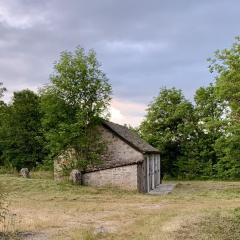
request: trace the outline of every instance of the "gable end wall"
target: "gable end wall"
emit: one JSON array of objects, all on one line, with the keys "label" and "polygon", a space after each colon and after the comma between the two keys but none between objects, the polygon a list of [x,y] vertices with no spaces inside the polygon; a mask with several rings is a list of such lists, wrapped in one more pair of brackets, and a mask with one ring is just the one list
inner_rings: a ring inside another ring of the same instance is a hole
[{"label": "gable end wall", "polygon": [[100,129],[103,140],[107,146],[107,150],[103,157],[103,164],[100,166],[104,168],[109,168],[117,166],[125,165],[140,162],[144,160],[144,155],[140,152],[135,149],[127,143],[120,138],[118,136],[108,129],[104,127],[101,127]]}]

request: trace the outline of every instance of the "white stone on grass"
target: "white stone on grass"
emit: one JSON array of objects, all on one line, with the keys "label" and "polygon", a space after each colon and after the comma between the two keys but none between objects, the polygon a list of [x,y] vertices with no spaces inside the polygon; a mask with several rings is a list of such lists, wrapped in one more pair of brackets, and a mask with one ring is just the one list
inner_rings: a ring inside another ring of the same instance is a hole
[{"label": "white stone on grass", "polygon": [[69,179],[73,184],[79,184],[80,186],[81,182],[81,172],[79,170],[75,169],[73,169],[70,174]]},{"label": "white stone on grass", "polygon": [[29,168],[22,168],[20,171],[20,176],[24,177],[25,178],[29,178],[30,177],[30,173],[28,169]]}]

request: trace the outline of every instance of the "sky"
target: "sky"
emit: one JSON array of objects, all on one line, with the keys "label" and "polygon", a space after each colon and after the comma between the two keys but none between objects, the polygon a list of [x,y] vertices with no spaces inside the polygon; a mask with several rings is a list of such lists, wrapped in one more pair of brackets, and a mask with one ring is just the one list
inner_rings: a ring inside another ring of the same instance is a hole
[{"label": "sky", "polygon": [[205,86],[214,81],[213,76],[209,73],[207,58],[212,57],[216,49],[230,48],[235,36],[240,35],[239,21],[240,13],[240,0],[180,0],[120,0],[0,0],[0,80],[8,90],[5,96],[6,101],[10,100],[13,92],[27,88],[36,91],[45,84],[49,83],[49,76],[53,71],[53,63],[58,60],[61,52],[65,50],[73,51],[78,45],[88,50],[93,48],[97,52],[97,57],[113,88],[113,93],[110,111],[114,122],[136,126],[142,121],[146,113],[147,106],[159,92],[161,87],[174,87],[182,89],[187,99],[192,101],[195,90],[201,86]]}]

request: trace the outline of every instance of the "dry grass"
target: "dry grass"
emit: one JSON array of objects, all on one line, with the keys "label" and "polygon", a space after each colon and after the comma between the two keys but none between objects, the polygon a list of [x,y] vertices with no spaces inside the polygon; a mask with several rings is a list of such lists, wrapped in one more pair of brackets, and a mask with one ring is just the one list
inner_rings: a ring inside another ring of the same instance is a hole
[{"label": "dry grass", "polygon": [[72,239],[80,240],[111,239],[159,239],[163,240],[167,239],[180,240],[195,239],[199,240],[212,239],[223,240],[240,239],[240,182],[219,182],[209,181],[205,182],[197,181],[179,183],[172,194],[165,196],[153,196],[124,191],[119,189],[73,186],[69,184],[58,184],[51,179],[36,179],[37,175],[32,179],[25,179],[7,175],[0,175],[0,182],[8,188],[11,213],[15,216],[11,227],[15,232],[32,234],[32,239],[53,239],[51,240]]}]

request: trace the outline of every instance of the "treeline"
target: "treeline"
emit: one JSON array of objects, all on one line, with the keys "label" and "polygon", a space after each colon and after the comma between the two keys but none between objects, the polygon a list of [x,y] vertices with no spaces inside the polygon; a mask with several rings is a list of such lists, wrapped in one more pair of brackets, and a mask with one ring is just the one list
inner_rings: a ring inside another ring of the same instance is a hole
[{"label": "treeline", "polygon": [[18,169],[24,166],[31,168],[42,162],[45,157],[47,153],[45,149],[44,143],[44,139],[43,130],[41,124],[40,97],[32,91],[28,90],[22,90],[24,91],[15,92],[11,103],[7,104],[0,101],[0,164],[9,167],[14,167]]},{"label": "treeline", "polygon": [[240,179],[240,38],[238,37],[231,48],[216,52],[214,58],[209,59],[210,67],[209,65],[210,72],[215,73],[215,82],[207,87],[202,87],[197,90],[194,97],[194,104],[186,99],[181,90],[162,88],[159,94],[148,107],[147,115],[140,127],[139,131],[143,138],[161,151],[162,163],[162,173],[171,177],[187,179],[199,178],[204,179],[214,178],[223,179]]},{"label": "treeline", "polygon": [[[7,168],[15,168],[18,170],[23,167],[27,167],[31,169],[38,166],[49,168],[53,167],[53,160],[57,155],[63,154],[68,150],[74,151],[76,160],[72,163],[75,167],[84,169],[88,165],[98,162],[104,147],[99,138],[96,127],[101,119],[106,117],[108,105],[110,101],[111,87],[96,58],[95,52],[91,50],[87,53],[82,48],[78,48],[73,52],[63,52],[60,57],[59,61],[54,64],[54,71],[50,78],[50,84],[42,88],[37,94],[29,90],[24,90],[14,93],[12,100],[7,104],[0,100],[0,166]],[[1,98],[6,90],[0,84],[0,96]]]},{"label": "treeline", "polygon": [[[50,78],[50,84],[44,87],[37,93],[27,90],[15,92],[9,104],[0,101],[0,166],[11,167],[18,169],[24,167],[33,168],[37,166],[52,167],[55,156],[66,151],[66,149],[73,149],[76,154],[76,167],[84,169],[87,165],[99,162],[104,146],[100,142],[96,127],[101,119],[109,116],[107,111],[111,97],[111,87],[96,58],[95,52],[91,51],[86,54],[82,48],[77,48],[73,53],[64,51],[54,66],[54,71]],[[214,83],[206,87],[199,88],[194,95],[194,102],[187,100],[184,96],[182,91],[175,88],[161,88],[159,94],[149,105],[146,116],[138,130],[142,137],[161,151],[162,167],[162,175],[171,177],[186,179],[240,179],[240,39],[236,37],[236,41],[231,48],[216,52],[214,57],[209,60],[209,68],[215,77]],[[6,90],[0,84],[0,99]]]}]

